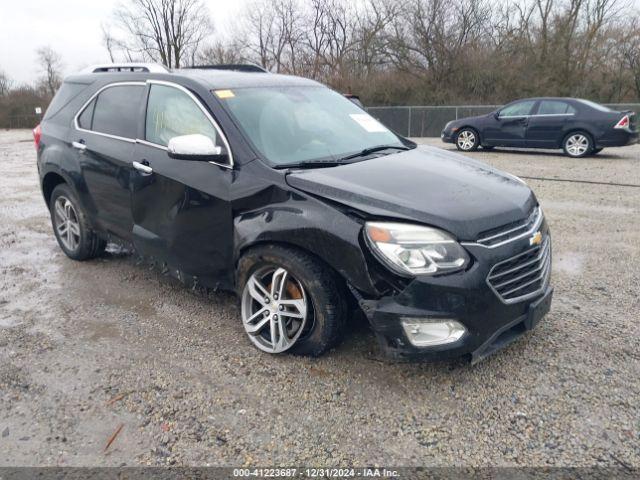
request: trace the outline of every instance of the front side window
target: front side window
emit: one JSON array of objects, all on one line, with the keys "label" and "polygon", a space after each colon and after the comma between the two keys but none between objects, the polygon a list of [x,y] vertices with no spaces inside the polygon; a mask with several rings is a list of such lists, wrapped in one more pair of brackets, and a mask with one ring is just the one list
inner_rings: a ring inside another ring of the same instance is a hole
[{"label": "front side window", "polygon": [[505,117],[526,116],[530,114],[536,101],[532,100],[530,101],[524,101],[515,103],[507,106],[500,111],[500,117]]},{"label": "front side window", "polygon": [[93,101],[88,105],[80,116],[81,127],[93,131],[125,138],[136,138],[140,108],[140,103],[145,89],[144,85],[117,85],[106,88],[98,94],[93,107],[93,115],[91,119],[88,110],[92,109]]},{"label": "front side window", "polygon": [[216,145],[218,136],[214,126],[202,110],[189,95],[179,89],[170,86],[151,84],[146,115],[145,139],[149,142],[163,146],[167,146],[171,138],[184,135],[195,134],[201,134],[211,138]]},{"label": "front side window", "polygon": [[255,147],[270,163],[277,166],[324,159],[336,160],[371,147],[386,145],[402,148],[403,144],[398,137],[352,102],[328,88],[316,86],[279,86],[275,87],[248,87],[214,92],[236,121],[245,135]]},{"label": "front side window", "polygon": [[550,115],[571,114],[575,113],[575,109],[571,105],[567,103],[562,101],[550,100],[543,100],[540,104],[538,111],[538,115]]}]

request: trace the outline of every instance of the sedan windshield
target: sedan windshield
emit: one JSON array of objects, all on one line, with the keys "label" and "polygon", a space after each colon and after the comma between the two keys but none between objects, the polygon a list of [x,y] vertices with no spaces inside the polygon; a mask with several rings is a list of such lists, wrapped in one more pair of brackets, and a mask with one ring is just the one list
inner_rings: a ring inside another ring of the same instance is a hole
[{"label": "sedan windshield", "polygon": [[[218,90],[214,92],[225,105],[256,149],[274,166],[298,165],[311,164],[320,160],[337,160],[372,149],[380,154],[393,152],[405,148],[399,138],[380,123],[352,102],[327,87],[270,87],[242,88],[231,90]],[[382,146],[389,150],[378,148]]]}]

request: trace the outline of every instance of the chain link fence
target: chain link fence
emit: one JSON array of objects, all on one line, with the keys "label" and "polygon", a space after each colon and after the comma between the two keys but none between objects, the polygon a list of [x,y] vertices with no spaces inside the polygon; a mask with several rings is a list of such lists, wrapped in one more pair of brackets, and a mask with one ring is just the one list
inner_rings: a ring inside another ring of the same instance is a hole
[{"label": "chain link fence", "polygon": [[[461,118],[486,114],[496,110],[502,105],[467,105],[465,106],[408,106],[368,107],[367,111],[391,130],[406,137],[439,137],[444,126],[447,122]],[[6,117],[0,128],[33,128],[41,121],[41,115],[33,114],[23,114]],[[629,110],[640,112],[640,104],[606,104],[609,108],[622,111]]]},{"label": "chain link fence", "polygon": [[[467,105],[465,106],[401,106],[379,107],[367,107],[368,112],[391,130],[403,136],[410,137],[439,137],[442,130],[447,122],[465,117],[483,115],[494,111],[503,105]],[[640,112],[640,104],[605,104],[610,108],[621,111],[630,110]]]},{"label": "chain link fence", "polygon": [[33,113],[35,114],[28,114],[12,115],[0,120],[0,128],[11,129],[21,129],[25,128],[32,129],[40,123],[42,115],[40,115]]}]

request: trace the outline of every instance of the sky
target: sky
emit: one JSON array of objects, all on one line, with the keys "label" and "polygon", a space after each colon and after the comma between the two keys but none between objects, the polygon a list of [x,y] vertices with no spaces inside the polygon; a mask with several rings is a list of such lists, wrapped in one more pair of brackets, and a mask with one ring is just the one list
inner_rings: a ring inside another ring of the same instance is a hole
[{"label": "sky", "polygon": [[[17,83],[33,83],[40,75],[37,59],[36,50],[42,46],[50,46],[62,56],[64,74],[71,74],[89,65],[109,62],[108,54],[102,43],[101,25],[108,22],[115,7],[124,0],[0,0],[0,69]],[[202,0],[208,7],[218,35],[223,34],[228,30],[230,21],[247,0]]]}]

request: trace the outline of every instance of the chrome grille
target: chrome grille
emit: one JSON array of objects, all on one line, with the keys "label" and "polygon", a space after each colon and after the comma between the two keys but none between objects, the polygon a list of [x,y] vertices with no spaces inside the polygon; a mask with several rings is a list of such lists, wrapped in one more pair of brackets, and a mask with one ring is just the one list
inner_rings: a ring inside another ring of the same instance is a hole
[{"label": "chrome grille", "polygon": [[487,278],[488,284],[500,299],[505,303],[514,303],[534,296],[542,292],[546,287],[549,281],[551,266],[551,247],[550,238],[547,236],[542,244],[494,265]]},{"label": "chrome grille", "polygon": [[482,232],[479,236],[477,243],[489,247],[495,247],[526,235],[539,226],[542,220],[542,211],[539,207],[535,207],[527,218],[523,220],[515,222]]}]

